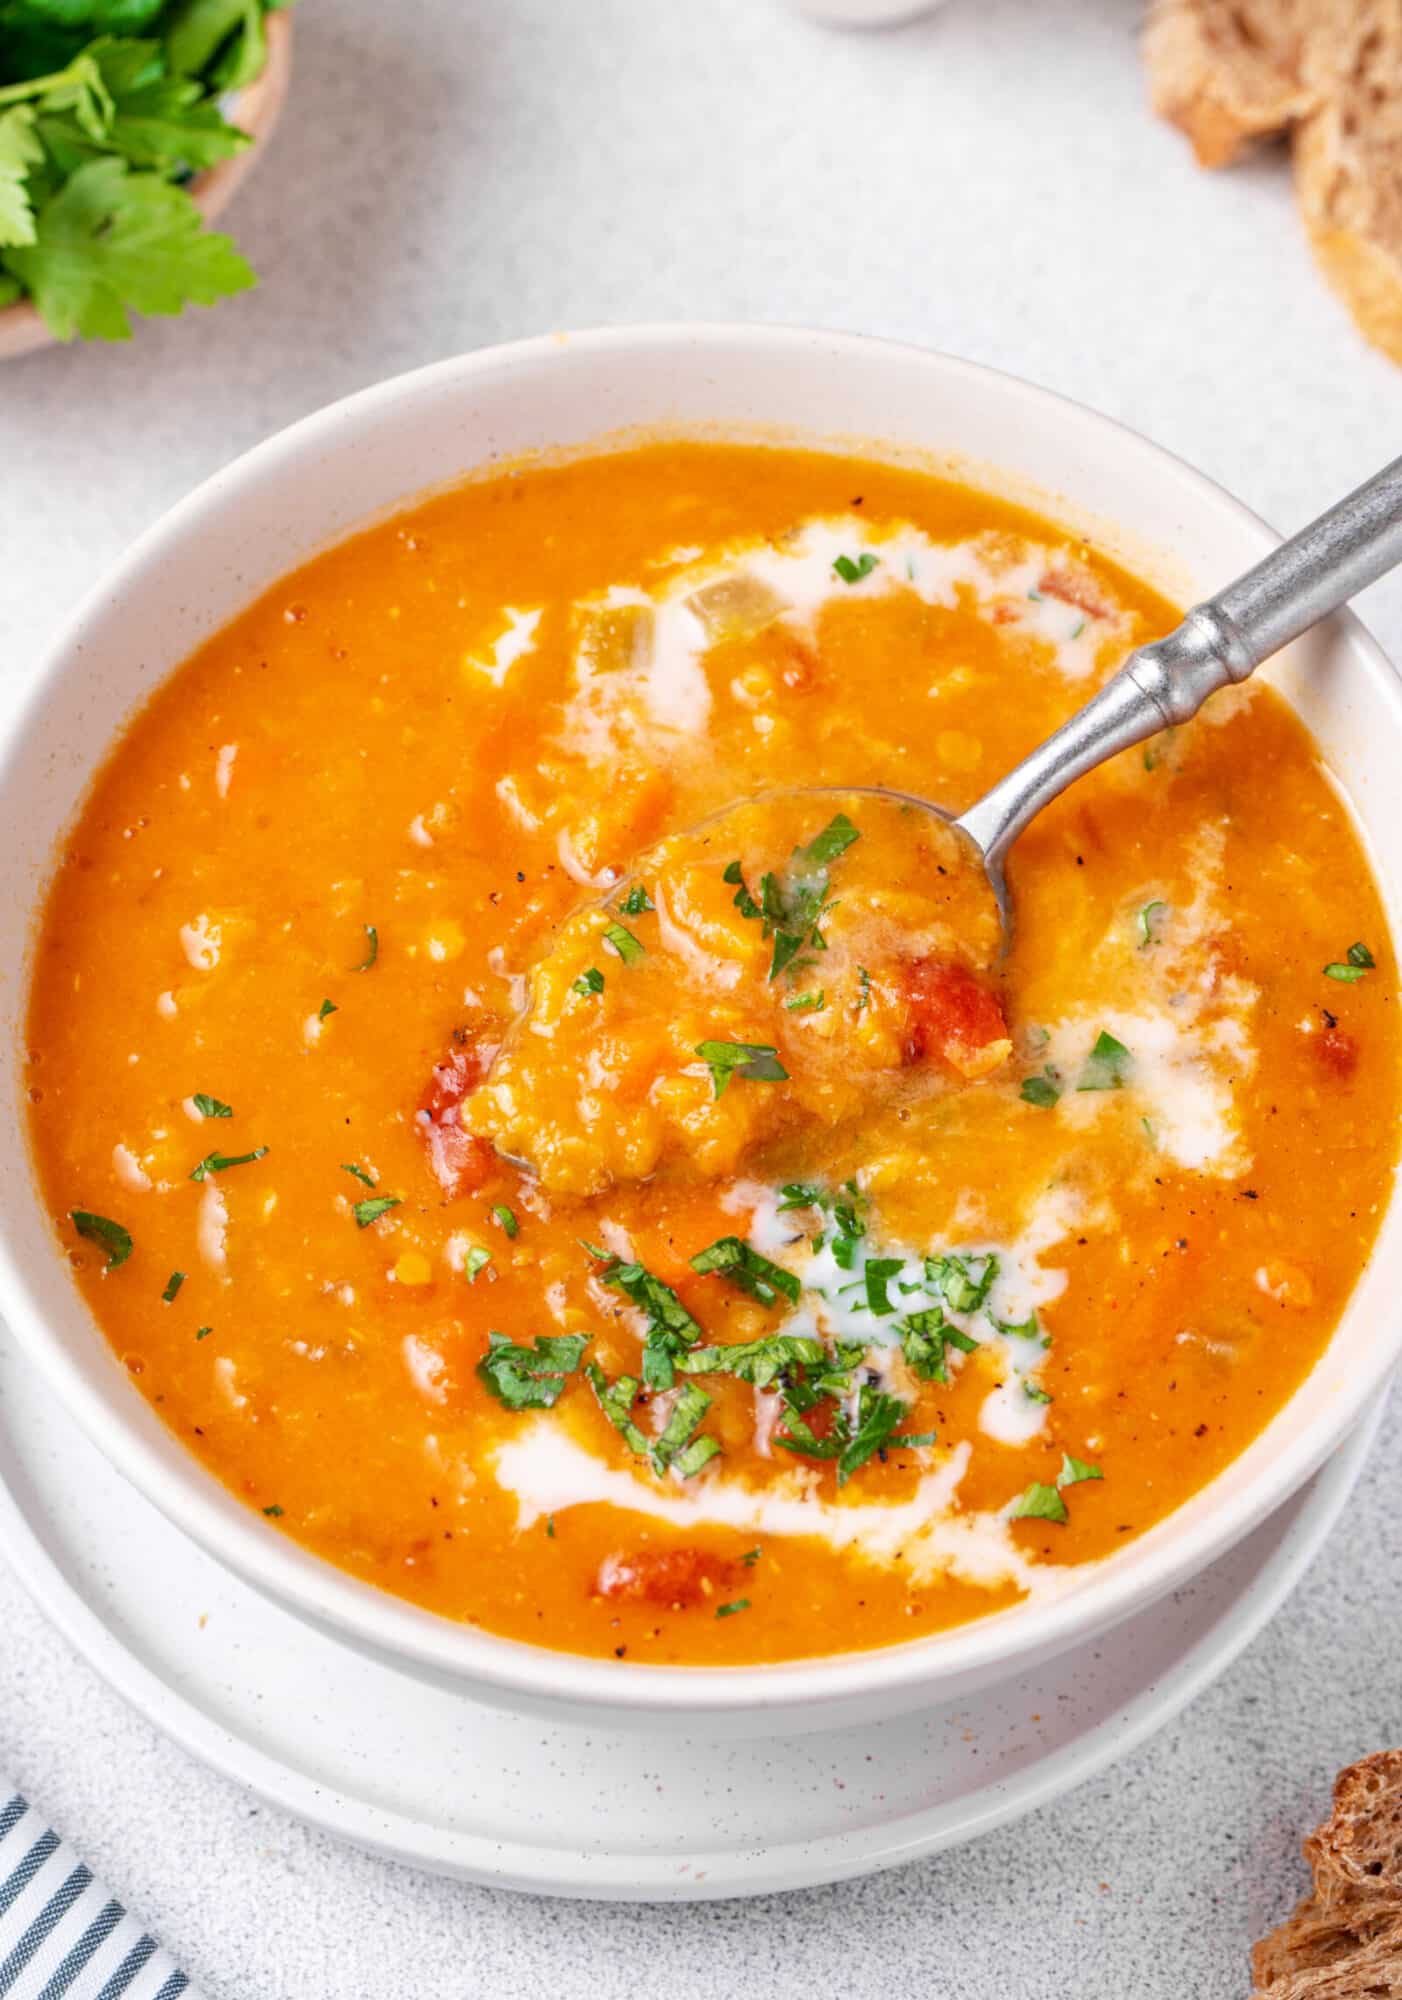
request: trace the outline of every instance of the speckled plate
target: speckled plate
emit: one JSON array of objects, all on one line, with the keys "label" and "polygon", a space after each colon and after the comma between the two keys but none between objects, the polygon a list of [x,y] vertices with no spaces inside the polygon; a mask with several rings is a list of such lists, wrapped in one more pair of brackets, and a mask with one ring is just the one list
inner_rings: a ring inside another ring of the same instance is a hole
[{"label": "speckled plate", "polygon": [[1275,1515],[1194,1582],[1092,1645],[983,1696],[892,1723],[766,1742],[594,1733],[501,1713],[382,1668],[278,1609],[202,1553],[112,1470],[39,1385],[0,1329],[0,1547],[43,1611],[114,1688],[185,1749],[270,1802],[369,1851],[452,1876],[533,1893],[648,1901],[752,1895],[854,1876],[958,1844],[1045,1803],[1136,1747],[1217,1677],[1265,1624],[1302,1575],[1346,1504],[1377,1431],[1376,1410],[1324,1468]]}]

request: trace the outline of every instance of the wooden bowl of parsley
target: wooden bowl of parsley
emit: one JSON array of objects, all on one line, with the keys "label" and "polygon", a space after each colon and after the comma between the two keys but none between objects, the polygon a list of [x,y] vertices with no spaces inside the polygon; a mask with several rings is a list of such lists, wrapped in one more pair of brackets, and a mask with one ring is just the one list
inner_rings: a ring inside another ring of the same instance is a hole
[{"label": "wooden bowl of parsley", "polygon": [[176,315],[190,304],[211,305],[256,283],[255,275],[230,238],[208,228],[250,168],[276,122],[291,69],[291,26],[282,0],[0,0],[0,360],[57,340],[130,338],[132,314]]}]

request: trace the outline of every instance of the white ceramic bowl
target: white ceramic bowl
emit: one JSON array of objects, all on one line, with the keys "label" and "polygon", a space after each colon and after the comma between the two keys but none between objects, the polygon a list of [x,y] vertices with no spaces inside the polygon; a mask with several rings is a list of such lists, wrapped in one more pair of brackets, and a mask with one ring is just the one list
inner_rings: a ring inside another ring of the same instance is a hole
[{"label": "white ceramic bowl", "polygon": [[[926,454],[978,484],[1048,507],[1180,598],[1221,583],[1257,559],[1276,539],[1259,521],[1201,476],[1128,431],[1058,397],[968,363],[857,338],[777,328],[665,327],[555,336],[454,359],[363,392],[290,428],[216,475],[148,532],[79,610],[50,654],[0,751],[0,942],[9,975],[0,990],[0,1048],[13,1140],[0,1157],[0,1307],[37,1368],[107,1456],[169,1516],[230,1567],[310,1620],[394,1663],[492,1700],[581,1720],[777,1733],[913,1709],[992,1682],[1090,1637],[1162,1595],[1242,1537],[1319,1465],[1382,1386],[1402,1342],[1402,1218],[1391,1204],[1374,1257],[1329,1348],[1305,1384],[1244,1455],[1170,1519],[1083,1576],[1067,1595],[898,1648],[756,1669],[668,1669],[550,1653],[450,1623],[356,1581],[274,1533],[199,1468],[136,1391],[86,1313],[34,1188],[19,1131],[24,1111],[18,1058],[32,923],[56,847],[100,758],[135,705],[205,636],[286,571],[360,523],[498,456],[580,444],[630,426],[706,426],[722,434],[862,445],[882,455]],[[1291,650],[1270,675],[1309,724],[1364,826],[1390,910],[1398,910],[1402,851],[1402,687],[1358,623],[1343,617]]]}]

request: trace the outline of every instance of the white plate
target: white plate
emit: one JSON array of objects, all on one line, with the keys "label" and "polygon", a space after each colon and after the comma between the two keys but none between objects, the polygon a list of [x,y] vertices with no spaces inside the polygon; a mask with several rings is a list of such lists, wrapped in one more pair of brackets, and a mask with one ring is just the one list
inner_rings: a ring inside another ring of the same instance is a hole
[{"label": "white plate", "polygon": [[376,1665],[273,1605],[203,1554],[114,1472],[37,1382],[0,1329],[0,1547],[42,1610],[113,1687],[184,1748],[276,1805],[368,1850],[460,1878],[529,1892],[638,1900],[713,1898],[808,1886],[891,1866],[971,1838],[1050,1800],[1140,1744],[1223,1671],[1278,1608],[1315,1555],[1349,1498],[1378,1427],[1376,1409],[1329,1463],[1275,1515],[1192,1583],[1100,1640],[1008,1685],[923,1715],[822,1736],[739,1742],[593,1732],[511,1716]]}]

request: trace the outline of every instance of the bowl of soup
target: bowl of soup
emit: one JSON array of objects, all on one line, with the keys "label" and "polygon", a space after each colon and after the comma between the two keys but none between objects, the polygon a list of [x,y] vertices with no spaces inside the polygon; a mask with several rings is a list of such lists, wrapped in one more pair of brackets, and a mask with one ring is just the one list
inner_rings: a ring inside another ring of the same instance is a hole
[{"label": "bowl of soup", "polygon": [[1336,618],[1197,719],[1103,766],[1044,813],[1013,850],[1008,950],[939,823],[887,793],[964,809],[1190,602],[1264,554],[1272,534],[1221,490],[1142,439],[1063,399],[963,361],[818,331],[676,327],[561,336],[461,357],[372,389],[298,424],[218,474],[148,533],[79,610],[41,668],[0,764],[10,1145],[1,1165],[0,1307],[36,1368],[118,1468],[221,1562],[350,1645],[478,1697],[594,1722],[794,1730],[915,1708],[1012,1674],[1135,1613],[1238,1540],[1314,1471],[1383,1388],[1398,1348],[1396,899],[1402,706],[1393,672],[1355,620]]}]

